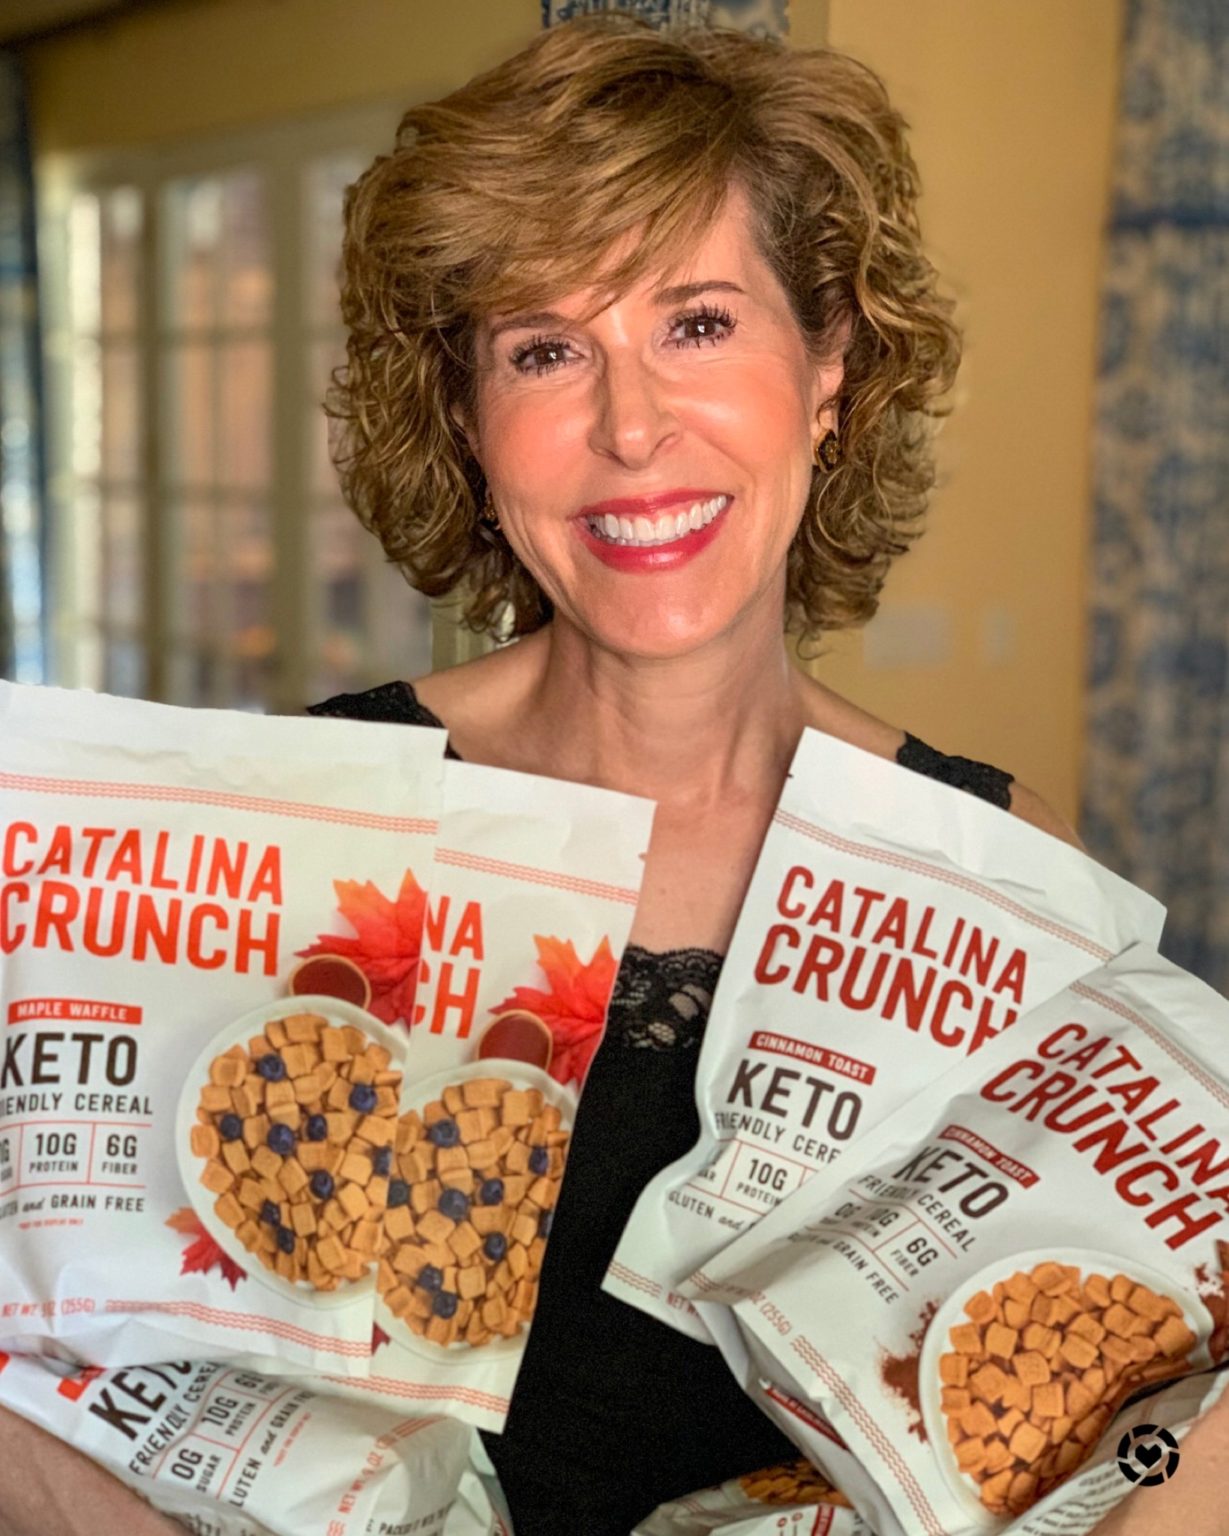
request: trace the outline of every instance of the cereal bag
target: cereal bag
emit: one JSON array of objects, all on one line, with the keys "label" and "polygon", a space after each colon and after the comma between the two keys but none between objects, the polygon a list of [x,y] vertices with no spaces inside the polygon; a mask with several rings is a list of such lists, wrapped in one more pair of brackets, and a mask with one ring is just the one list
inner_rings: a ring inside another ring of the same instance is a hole
[{"label": "cereal bag", "polygon": [[216,1358],[273,1357],[282,1368],[365,1374],[370,1358],[383,1185],[375,1174],[391,1159],[407,1048],[403,1021],[413,1010],[425,896],[440,809],[444,731],[182,709],[90,694],[0,685],[0,1345],[29,1352],[54,1342],[94,1365],[136,1365],[183,1353],[185,1342]]},{"label": "cereal bag", "polygon": [[804,731],[751,881],[717,988],[697,1068],[700,1137],[690,1153],[657,1175],[638,1201],[606,1277],[604,1289],[698,1339],[708,1335],[675,1284],[847,1147],[895,1106],[1014,1023],[1018,1015],[1138,939],[1157,940],[1164,915],[1160,905],[1077,850],[976,797],[810,729]]},{"label": "cereal bag", "polygon": [[603,1033],[616,973],[636,909],[654,802],[582,785],[449,760],[404,1085],[382,1200],[389,1247],[378,1263],[375,1318],[377,1347],[368,1379],[351,1384],[354,1393],[408,1408],[454,1413],[492,1431],[501,1428],[537,1298],[539,1278],[584,1077]]},{"label": "cereal bag", "polygon": [[419,1531],[437,1536],[510,1536],[510,1528],[497,1512],[476,1462],[485,1459],[473,1430],[453,1419],[434,1417],[402,1418],[377,1405],[358,1405],[321,1395],[299,1380],[270,1377],[216,1363],[170,1362],[114,1370],[78,1369],[54,1360],[0,1354],[0,1403],[86,1454],[164,1513],[201,1536],[378,1536],[382,1533]]},{"label": "cereal bag", "polygon": [[636,1527],[631,1536],[705,1536],[716,1531],[724,1536],[846,1536],[871,1536],[870,1530],[846,1499],[805,1458],[749,1474],[662,1505]]},{"label": "cereal bag", "polygon": [[705,1313],[724,1302],[761,1373],[756,1398],[806,1453],[828,1466],[830,1441],[808,1417],[836,1431],[850,1452],[840,1484],[880,1535],[963,1536],[1005,1528],[1035,1536],[1086,1531],[1133,1486],[1161,1480],[1177,1441],[1224,1387],[1229,1357],[1229,1105],[1224,1043],[1229,1034],[1229,1001],[1139,944],[1038,1007],[860,1138],[837,1165],[818,1174],[697,1273],[689,1288]]}]

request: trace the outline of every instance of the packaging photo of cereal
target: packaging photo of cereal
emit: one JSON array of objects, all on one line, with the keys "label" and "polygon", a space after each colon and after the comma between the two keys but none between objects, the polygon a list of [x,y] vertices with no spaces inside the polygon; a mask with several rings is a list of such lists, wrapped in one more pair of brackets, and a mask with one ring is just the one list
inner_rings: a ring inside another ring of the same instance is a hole
[{"label": "packaging photo of cereal", "polygon": [[804,731],[753,874],[712,1004],[695,1079],[701,1134],[691,1152],[661,1172],[643,1191],[616,1251],[603,1288],[679,1330],[705,1340],[710,1333],[679,1290],[678,1283],[847,1148],[907,1097],[1012,1026],[1020,1014],[1138,940],[1157,941],[1165,913],[1157,902],[1071,846],[976,797],[811,729]]},{"label": "packaging photo of cereal", "polygon": [[182,709],[102,696],[1,684],[0,697],[0,1029],[0,1343],[22,1350],[53,1344],[94,1365],[132,1365],[183,1353],[185,1340],[224,1360],[275,1358],[282,1368],[364,1374],[368,1367],[384,1198],[405,1068],[406,1014],[412,1012],[426,895],[440,810],[444,731]]},{"label": "packaging photo of cereal", "polygon": [[160,1511],[202,1536],[373,1536],[379,1532],[419,1530],[445,1536],[512,1536],[474,1431],[452,1418],[399,1416],[379,1407],[332,1400],[300,1382],[206,1362],[168,1362],[115,1370],[75,1369],[57,1361],[0,1354],[0,1404],[84,1453]]},{"label": "packaging photo of cereal", "polygon": [[414,1016],[382,1203],[388,1243],[376,1272],[376,1350],[367,1380],[349,1384],[359,1397],[456,1414],[490,1430],[501,1428],[537,1300],[538,1283],[585,1074],[600,1041],[616,974],[636,910],[655,803],[584,785],[450,761],[446,775]]},{"label": "packaging photo of cereal", "polygon": [[1224,1053],[1229,1001],[1140,944],[1046,1002],[862,1138],[839,1165],[817,1176],[699,1271],[688,1287],[705,1316],[732,1318],[758,1371],[758,1400],[804,1451],[832,1469],[828,1426],[845,1442],[841,1484],[878,1533],[966,1536],[1003,1529],[1039,1536],[1087,1530],[1133,1486],[1116,1464],[1137,1424],[1157,1425],[1180,1438],[1229,1379],[1229,1201],[1229,1102]]},{"label": "packaging photo of cereal", "polygon": [[757,1536],[870,1536],[870,1529],[838,1490],[810,1463],[802,1459],[757,1471],[664,1504],[636,1526],[632,1536]]}]

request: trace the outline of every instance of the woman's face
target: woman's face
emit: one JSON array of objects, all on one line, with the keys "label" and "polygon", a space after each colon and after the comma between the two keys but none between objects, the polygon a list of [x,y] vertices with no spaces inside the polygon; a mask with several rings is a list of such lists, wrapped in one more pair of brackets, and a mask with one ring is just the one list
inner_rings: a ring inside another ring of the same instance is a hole
[{"label": "woman's face", "polygon": [[491,316],[480,330],[477,420],[470,436],[509,544],[564,616],[599,644],[620,654],[662,658],[693,652],[758,611],[782,622],[786,557],[810,488],[813,446],[834,421],[842,364],[817,367],[809,357],[785,293],[756,249],[747,199],[734,189],[717,221],[682,268],[643,283],[583,323],[590,292],[567,294],[543,314]]}]

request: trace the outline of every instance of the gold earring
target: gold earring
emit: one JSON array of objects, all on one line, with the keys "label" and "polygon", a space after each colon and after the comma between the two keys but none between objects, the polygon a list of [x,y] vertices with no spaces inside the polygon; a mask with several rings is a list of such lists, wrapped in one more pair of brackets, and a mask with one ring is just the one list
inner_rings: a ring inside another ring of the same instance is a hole
[{"label": "gold earring", "polygon": [[835,431],[829,430],[816,446],[813,456],[814,464],[826,472],[832,472],[840,463],[843,456],[839,439]]},{"label": "gold earring", "polygon": [[484,499],[480,514],[482,520],[498,529],[500,525],[497,512],[490,494],[489,486],[485,491]]}]

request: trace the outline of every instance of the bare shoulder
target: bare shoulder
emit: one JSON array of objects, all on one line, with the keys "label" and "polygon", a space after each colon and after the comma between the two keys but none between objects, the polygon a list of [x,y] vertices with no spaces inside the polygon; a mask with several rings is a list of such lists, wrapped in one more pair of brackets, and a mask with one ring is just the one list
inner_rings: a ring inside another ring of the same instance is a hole
[{"label": "bare shoulder", "polygon": [[[804,707],[808,724],[861,748],[886,758],[895,759],[905,740],[905,732],[869,712],[807,676]],[[1020,819],[1084,851],[1084,846],[1073,828],[1039,794],[1017,781],[1012,781],[1010,811]]]}]

